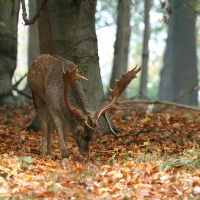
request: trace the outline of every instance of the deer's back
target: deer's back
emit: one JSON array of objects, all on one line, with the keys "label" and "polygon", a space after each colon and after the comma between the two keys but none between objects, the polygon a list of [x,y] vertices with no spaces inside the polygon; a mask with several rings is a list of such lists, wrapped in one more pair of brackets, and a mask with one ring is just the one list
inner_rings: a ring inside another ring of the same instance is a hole
[{"label": "deer's back", "polygon": [[[44,54],[37,57],[31,66],[29,70],[28,77],[28,81],[32,91],[33,95],[36,93],[38,95],[46,102],[47,106],[52,106],[56,107],[61,110],[66,110],[66,105],[64,101],[64,86],[62,76],[62,65],[65,69],[69,64],[71,69],[75,66],[72,62],[56,56],[52,56],[48,54]],[[74,82],[71,87],[68,93],[68,97],[71,103],[78,108],[85,112],[89,109],[88,103],[79,80]]]}]

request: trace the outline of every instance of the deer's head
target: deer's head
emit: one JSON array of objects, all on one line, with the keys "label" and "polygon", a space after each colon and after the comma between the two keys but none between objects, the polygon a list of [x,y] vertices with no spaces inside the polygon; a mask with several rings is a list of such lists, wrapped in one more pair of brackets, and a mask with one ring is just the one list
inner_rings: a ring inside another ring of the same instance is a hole
[{"label": "deer's head", "polygon": [[95,111],[89,111],[88,109],[87,113],[82,112],[81,110],[76,108],[71,105],[68,99],[67,94],[73,82],[79,79],[82,79],[87,80],[86,78],[77,74],[76,72],[79,66],[77,64],[71,71],[69,68],[69,64],[65,72],[64,67],[62,67],[62,72],[64,87],[64,97],[66,105],[69,107],[70,111],[74,113],[80,120],[78,120],[80,123],[74,127],[74,131],[73,135],[78,146],[80,153],[84,155],[88,155],[89,151],[89,143],[92,138],[93,133],[96,131],[96,128],[103,129],[99,126],[98,122],[103,115],[105,118],[105,113],[110,110],[113,109],[121,109],[123,108],[116,107],[115,104],[118,99],[123,92],[127,87],[132,80],[137,77],[136,75],[141,69],[141,67],[137,68],[137,66],[133,69],[122,75],[121,79],[120,80],[116,80],[115,84],[115,88],[113,90],[111,89],[107,86],[108,91],[109,91],[112,96],[112,98],[111,102],[98,111],[94,112]]}]

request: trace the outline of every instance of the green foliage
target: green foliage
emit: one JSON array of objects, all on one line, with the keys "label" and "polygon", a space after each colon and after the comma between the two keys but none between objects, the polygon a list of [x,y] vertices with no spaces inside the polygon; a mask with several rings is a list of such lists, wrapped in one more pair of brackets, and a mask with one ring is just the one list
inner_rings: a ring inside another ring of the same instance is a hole
[{"label": "green foliage", "polygon": [[200,168],[200,154],[198,154],[197,159],[192,162],[194,163],[192,163],[194,167],[195,168]]},{"label": "green foliage", "polygon": [[7,178],[8,174],[9,173],[1,172],[0,173],[0,177],[3,177],[5,180]]},{"label": "green foliage", "polygon": [[183,168],[187,168],[190,163],[191,165],[194,161],[191,159],[179,158],[181,159],[172,159],[174,158],[170,159],[164,162],[161,167],[164,169],[169,170],[173,170],[175,168],[181,168],[179,167]]},{"label": "green foliage", "polygon": [[[148,79],[148,83],[147,87],[148,93],[148,98],[155,101],[158,97],[158,91],[160,79],[160,70],[162,66],[163,53],[164,51],[167,25],[161,20],[164,15],[166,11],[161,8],[161,3],[156,1],[152,0],[152,6],[150,15],[151,25],[151,34],[149,44],[149,54],[150,58],[149,60]],[[144,19],[144,1],[134,0],[132,7],[132,17],[131,21],[132,31],[130,47],[129,65],[134,66],[136,63],[141,66],[142,58],[142,47],[143,41]],[[139,87],[139,76],[137,81],[135,80],[133,88],[138,88],[134,90],[129,89],[130,93],[127,97],[131,97],[135,96],[137,91]]]},{"label": "green foliage", "polygon": [[0,22],[0,27],[3,26],[5,26],[5,23],[1,21]]},{"label": "green foliage", "polygon": [[112,154],[114,155],[108,159],[108,164],[110,164],[111,166],[111,164],[115,158],[116,156],[116,154]]},{"label": "green foliage", "polygon": [[96,18],[96,28],[99,29],[106,26],[110,26],[115,25],[116,18],[117,14],[117,0],[113,0],[109,1],[105,0],[100,0],[102,1],[98,1],[97,7]]},{"label": "green foliage", "polygon": [[4,158],[9,158],[9,155],[7,154],[3,154],[3,158],[6,159]]},{"label": "green foliage", "polygon": [[33,162],[32,158],[29,156],[27,157],[20,157],[19,160],[20,164],[20,168],[25,171],[27,170],[28,166],[32,164]]},{"label": "green foliage", "polygon": [[[11,5],[11,2],[7,0],[0,0],[0,6],[1,4],[5,6],[10,5]],[[0,22],[0,27],[3,26],[5,26],[5,22],[1,21]]]},{"label": "green foliage", "polygon": [[10,5],[12,3],[10,1],[6,0],[0,0],[0,3],[4,5]]}]

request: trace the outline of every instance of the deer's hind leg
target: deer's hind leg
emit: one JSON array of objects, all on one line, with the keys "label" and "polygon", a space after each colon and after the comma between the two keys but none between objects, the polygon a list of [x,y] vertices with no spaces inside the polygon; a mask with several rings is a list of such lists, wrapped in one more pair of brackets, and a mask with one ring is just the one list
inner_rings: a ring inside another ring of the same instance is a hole
[{"label": "deer's hind leg", "polygon": [[[51,139],[49,139],[49,135],[51,138],[51,133],[52,121],[53,121],[50,113],[46,106],[46,104],[44,100],[39,96],[38,95],[34,95],[33,97],[34,105],[35,108],[38,116],[40,120],[41,125],[42,139],[42,156],[44,156],[46,155],[45,150],[46,152],[46,137],[48,137],[47,140],[47,142],[51,142]],[[47,143],[48,149],[51,149],[49,146],[52,144]],[[51,153],[51,150],[49,150],[48,154],[49,153]]]},{"label": "deer's hind leg", "polygon": [[52,155],[51,142],[51,138],[52,128],[53,120],[51,116],[50,116],[48,120],[47,121],[47,155]]}]

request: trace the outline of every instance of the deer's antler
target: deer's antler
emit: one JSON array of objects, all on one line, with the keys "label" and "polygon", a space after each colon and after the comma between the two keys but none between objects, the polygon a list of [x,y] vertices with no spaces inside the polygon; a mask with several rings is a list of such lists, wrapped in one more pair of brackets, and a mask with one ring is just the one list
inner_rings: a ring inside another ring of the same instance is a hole
[{"label": "deer's antler", "polygon": [[[108,91],[109,91],[112,96],[112,101],[107,105],[97,112],[97,116],[96,120],[93,121],[94,125],[95,126],[100,129],[102,129],[98,124],[98,122],[102,115],[104,115],[106,111],[110,110],[111,109],[122,109],[115,106],[115,104],[118,99],[123,92],[127,87],[132,80],[138,76],[136,75],[141,69],[141,67],[137,68],[137,65],[135,68],[122,75],[121,79],[115,81],[115,87],[113,90],[111,89],[107,86]],[[69,68],[70,65],[68,65],[66,71],[64,69],[64,65],[62,68],[63,81],[65,86],[64,94],[64,98],[66,103],[70,110],[85,120],[85,123],[89,128],[94,129],[94,127],[91,127],[88,123],[86,117],[76,108],[71,105],[70,105],[69,101],[67,97],[67,94],[70,88],[70,87],[75,80],[82,79],[87,80],[86,78],[77,74],[76,72],[79,66],[77,64],[71,71]]]},{"label": "deer's antler", "polygon": [[123,92],[127,87],[132,80],[138,76],[136,75],[141,69],[141,67],[140,66],[137,70],[137,64],[136,67],[130,71],[126,72],[128,73],[123,74],[120,80],[115,80],[115,88],[113,90],[111,89],[107,86],[108,91],[109,91],[112,96],[112,101],[107,105],[100,110],[97,117],[97,122],[105,112],[111,109],[121,109],[123,108],[116,107],[115,104],[118,99]]},{"label": "deer's antler", "polygon": [[88,79],[84,77],[77,74],[76,72],[79,66],[80,65],[76,65],[72,70],[69,69],[70,65],[71,64],[69,64],[66,69],[66,71],[65,72],[64,67],[63,65],[62,70],[63,82],[65,87],[64,92],[64,98],[66,103],[70,110],[79,116],[86,121],[85,122],[85,123],[89,128],[94,129],[93,127],[92,127],[88,124],[86,119],[82,113],[76,108],[72,106],[69,102],[68,97],[67,99],[67,94],[73,82],[79,79],[81,79],[88,80]]}]

